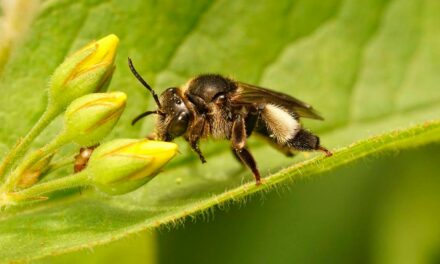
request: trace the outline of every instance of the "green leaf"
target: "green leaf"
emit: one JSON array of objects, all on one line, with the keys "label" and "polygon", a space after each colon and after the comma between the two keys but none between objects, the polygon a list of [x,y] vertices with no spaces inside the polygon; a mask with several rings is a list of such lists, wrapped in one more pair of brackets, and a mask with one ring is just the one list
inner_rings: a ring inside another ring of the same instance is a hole
[{"label": "green leaf", "polygon": [[[228,264],[255,263],[377,263],[436,263],[439,256],[438,246],[440,234],[440,177],[438,177],[438,161],[440,157],[440,143],[405,151],[398,154],[384,155],[380,158],[357,163],[324,173],[318,178],[296,181],[295,185],[289,186],[289,192],[278,190],[246,203],[246,207],[240,206],[231,206],[226,212],[216,212],[214,221],[198,221],[194,223],[185,223],[185,227],[171,232],[160,232],[159,240],[159,255],[160,263],[200,263],[223,264],[226,256]],[[197,254],[193,253],[193,248],[204,248]]]},{"label": "green leaf", "polygon": [[[0,97],[0,153],[4,153],[36,120],[43,110],[46,98],[45,87],[49,76],[66,55],[89,41],[111,33],[117,34],[121,40],[116,72],[110,89],[125,91],[129,96],[127,109],[111,137],[143,137],[151,131],[153,120],[145,120],[142,125],[131,127],[128,122],[138,113],[154,107],[149,94],[138,84],[126,65],[126,58],[130,56],[143,76],[159,91],[181,84],[194,75],[204,72],[218,72],[246,82],[258,84],[293,95],[315,106],[327,120],[323,122],[304,120],[305,126],[319,134],[324,145],[336,151],[332,158],[324,158],[320,155],[303,153],[292,159],[286,158],[262,142],[251,138],[250,147],[265,178],[264,186],[256,187],[250,173],[239,165],[230,154],[228,142],[201,142],[209,163],[202,165],[183,141],[179,141],[182,154],[170,163],[167,169],[144,187],[128,195],[111,197],[91,192],[59,197],[30,208],[21,208],[4,211],[0,217],[0,242],[5,249],[0,252],[0,259],[7,261],[30,260],[109,242],[140,231],[178,222],[185,217],[230,201],[236,201],[252,193],[265,191],[277,184],[288,184],[293,179],[314,175],[372,154],[440,141],[440,91],[437,85],[440,79],[436,71],[440,65],[438,14],[440,6],[437,0],[361,1],[350,0],[314,1],[309,0],[248,3],[244,1],[189,1],[178,5],[173,1],[108,1],[98,0],[80,1],[55,0],[43,2],[25,41],[14,49],[0,77],[0,89],[6,96]],[[38,140],[39,144],[51,137],[59,126],[57,122]]]},{"label": "green leaf", "polygon": [[148,264],[153,263],[157,263],[156,244],[156,236],[147,232],[137,233],[135,236],[91,248],[54,257],[50,256],[37,261],[34,263],[41,264],[63,264],[88,263],[92,264],[113,263],[135,264],[140,263]]}]

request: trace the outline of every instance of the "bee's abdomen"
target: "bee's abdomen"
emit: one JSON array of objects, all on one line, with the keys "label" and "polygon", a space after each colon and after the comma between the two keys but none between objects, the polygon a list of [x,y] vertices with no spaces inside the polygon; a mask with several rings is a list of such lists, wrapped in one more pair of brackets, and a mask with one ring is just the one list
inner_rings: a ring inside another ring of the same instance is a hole
[{"label": "bee's abdomen", "polygon": [[295,137],[291,139],[286,143],[289,147],[294,149],[303,151],[308,150],[317,150],[320,145],[320,141],[319,137],[314,135],[310,132],[306,130],[302,129],[295,135]]}]

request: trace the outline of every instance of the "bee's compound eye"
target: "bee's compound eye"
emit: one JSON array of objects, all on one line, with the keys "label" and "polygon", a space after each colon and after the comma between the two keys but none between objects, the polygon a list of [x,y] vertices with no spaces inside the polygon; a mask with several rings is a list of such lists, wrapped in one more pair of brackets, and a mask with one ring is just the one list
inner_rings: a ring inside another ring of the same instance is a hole
[{"label": "bee's compound eye", "polygon": [[182,112],[178,114],[174,116],[174,117],[170,122],[168,129],[168,133],[174,138],[179,136],[185,133],[188,127],[189,120],[189,116],[187,112]]},{"label": "bee's compound eye", "polygon": [[177,120],[180,121],[186,121],[188,117],[188,114],[186,113],[182,113],[178,116]]}]

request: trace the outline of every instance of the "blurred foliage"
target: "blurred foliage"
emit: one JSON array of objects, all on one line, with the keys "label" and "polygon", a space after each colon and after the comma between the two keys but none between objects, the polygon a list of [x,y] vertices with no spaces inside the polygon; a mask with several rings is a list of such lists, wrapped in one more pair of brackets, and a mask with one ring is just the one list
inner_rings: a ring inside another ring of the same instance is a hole
[{"label": "blurred foliage", "polygon": [[184,227],[171,231],[163,230],[159,231],[159,259],[160,263],[308,263],[360,263],[395,264],[439,263],[440,249],[440,179],[439,174],[440,144],[387,156],[379,160],[369,160],[329,172],[324,173],[322,177],[298,181],[289,191],[275,192],[254,198],[244,206],[234,206],[217,212],[210,217],[193,222],[189,221]]},{"label": "blurred foliage", "polygon": [[[417,123],[419,133],[428,120],[438,120],[440,113],[439,67],[440,61],[439,24],[440,2],[436,0],[372,0],[368,1],[338,0],[257,1],[250,4],[246,1],[182,1],[52,0],[42,1],[36,17],[20,43],[13,47],[0,75],[0,90],[7,95],[0,98],[0,153],[4,153],[35,121],[41,113],[46,102],[45,89],[49,76],[66,55],[88,42],[111,33],[117,34],[121,40],[115,75],[110,89],[125,91],[129,96],[127,109],[111,137],[144,137],[151,129],[153,120],[146,120],[141,126],[129,127],[130,118],[152,106],[150,97],[131,75],[126,64],[126,58],[130,55],[143,76],[160,92],[168,86],[180,84],[196,74],[204,72],[218,72],[246,82],[260,84],[295,96],[315,106],[326,118],[326,122],[304,122],[321,136],[323,144],[334,149],[377,134],[387,132],[387,143],[393,144],[393,136],[406,139],[406,146],[439,140],[438,128],[429,135],[393,132],[397,127],[404,130]],[[227,192],[237,190],[243,195],[249,190],[256,191],[252,184],[243,186],[243,182],[252,180],[250,173],[242,169],[230,154],[227,142],[215,143],[202,144],[209,164],[203,166],[184,144],[180,144],[182,154],[165,171],[143,188],[129,195],[110,197],[91,192],[75,193],[62,193],[40,206],[10,210],[0,214],[0,244],[9,250],[0,250],[0,258],[5,261],[31,259],[110,242],[143,230],[178,221],[189,214],[218,204],[218,199],[230,200],[238,197]],[[325,192],[316,190],[313,196],[304,194],[311,202],[302,209],[314,212],[307,221],[314,223],[328,220],[320,218],[327,211],[327,219],[347,224],[324,229],[333,234],[335,240],[321,241],[320,229],[313,229],[316,239],[311,240],[307,233],[298,232],[297,240],[278,240],[278,248],[292,243],[310,245],[305,251],[320,245],[339,243],[336,238],[353,235],[343,229],[353,220],[338,213],[345,208],[334,205],[319,211],[313,207],[332,199],[319,199]],[[251,148],[265,177],[296,162],[312,159],[314,155],[300,154],[294,160],[286,158],[258,140],[251,140]],[[326,176],[315,181],[330,194],[342,192],[341,187]],[[359,149],[356,157],[374,153],[383,141],[379,138]],[[319,172],[338,157],[314,163],[307,175]],[[348,188],[368,188],[369,180],[352,181],[344,176]],[[37,140],[40,144],[52,136],[60,123],[56,122]],[[286,182],[290,175],[299,175],[301,171],[291,170],[270,180]],[[290,199],[278,199],[271,194],[265,199],[274,201],[273,212]],[[275,239],[296,223],[282,222]],[[292,195],[299,195],[311,187],[299,183]],[[244,227],[256,220],[244,215],[239,223]],[[205,240],[206,244],[214,243],[227,233],[222,233]],[[264,238],[251,240],[255,243],[271,241],[269,228]],[[352,196],[339,202],[358,203],[355,191]],[[332,251],[328,249],[311,255],[317,259]],[[260,250],[253,256],[275,257]],[[258,227],[254,226],[247,234],[256,234]],[[350,157],[350,149],[346,149],[346,157]],[[284,254],[296,252],[289,248]],[[248,239],[243,234],[236,239]],[[226,248],[219,243],[218,250]],[[402,147],[400,142],[392,147]]]},{"label": "blurred foliage", "polygon": [[150,264],[157,263],[157,253],[156,236],[151,233],[142,232],[130,237],[103,245],[92,247],[78,251],[65,254],[58,256],[50,256],[33,262],[37,264],[74,264],[79,263],[96,264],[113,263],[136,264],[142,263],[143,264]]}]

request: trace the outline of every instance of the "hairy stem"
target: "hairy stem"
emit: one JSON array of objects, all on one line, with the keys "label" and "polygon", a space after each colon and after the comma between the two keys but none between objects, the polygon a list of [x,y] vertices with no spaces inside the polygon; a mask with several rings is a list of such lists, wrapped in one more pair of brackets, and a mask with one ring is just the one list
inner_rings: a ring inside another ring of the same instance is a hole
[{"label": "hairy stem", "polygon": [[51,163],[47,169],[44,173],[44,175],[50,174],[51,173],[59,169],[69,165],[73,165],[74,161],[75,163],[75,158],[76,154],[75,154],[62,159],[55,162]]},{"label": "hairy stem", "polygon": [[39,160],[44,157],[54,152],[62,145],[66,143],[66,138],[62,132],[60,135],[47,144],[41,148],[37,150],[26,156],[22,162],[18,166],[7,178],[5,183],[0,189],[0,191],[4,192],[8,192],[13,191],[20,181],[24,172],[28,169]]},{"label": "hairy stem", "polygon": [[7,154],[2,161],[0,165],[0,181],[4,179],[5,175],[8,171],[20,158],[28,149],[30,145],[35,139],[44,129],[59,113],[58,109],[52,108],[48,108],[43,114],[37,122],[31,129],[25,137],[18,140],[18,141],[14,146]]},{"label": "hairy stem", "polygon": [[0,206],[1,205],[13,204],[21,201],[32,200],[42,200],[46,198],[41,196],[45,194],[55,191],[70,188],[81,186],[85,186],[90,184],[88,175],[86,171],[83,171],[78,173],[44,183],[38,184],[31,187],[18,192],[8,193],[3,194],[3,201],[0,202]]}]

